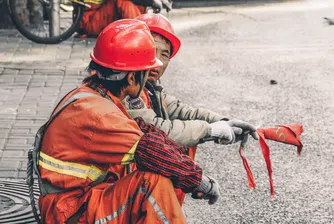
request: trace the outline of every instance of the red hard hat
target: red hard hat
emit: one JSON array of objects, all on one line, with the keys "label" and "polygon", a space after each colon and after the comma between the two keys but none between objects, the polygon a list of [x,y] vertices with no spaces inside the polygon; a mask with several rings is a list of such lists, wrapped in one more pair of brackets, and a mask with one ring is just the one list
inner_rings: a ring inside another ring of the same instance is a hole
[{"label": "red hard hat", "polygon": [[135,19],[137,19],[146,23],[151,31],[155,32],[161,35],[170,41],[173,49],[170,58],[174,57],[178,51],[181,45],[181,40],[180,42],[179,38],[174,35],[174,29],[171,24],[167,18],[160,14],[144,14],[139,16]]},{"label": "red hard hat", "polygon": [[116,70],[125,71],[138,71],[149,70],[160,67],[162,66],[162,62],[156,58],[156,54],[155,43],[149,29],[145,23],[134,19],[121,19],[123,20],[118,20],[110,24],[99,34],[93,51],[90,56],[93,61],[102,66]]}]

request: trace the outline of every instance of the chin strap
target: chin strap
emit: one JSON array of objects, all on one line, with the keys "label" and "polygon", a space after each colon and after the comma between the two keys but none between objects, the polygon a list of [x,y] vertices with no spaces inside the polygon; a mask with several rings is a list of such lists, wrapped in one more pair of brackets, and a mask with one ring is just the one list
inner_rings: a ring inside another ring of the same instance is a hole
[{"label": "chin strap", "polygon": [[140,94],[142,91],[144,87],[144,80],[145,72],[147,71],[140,71],[140,78],[139,80],[140,88],[136,96],[135,97],[135,98],[139,98]]}]

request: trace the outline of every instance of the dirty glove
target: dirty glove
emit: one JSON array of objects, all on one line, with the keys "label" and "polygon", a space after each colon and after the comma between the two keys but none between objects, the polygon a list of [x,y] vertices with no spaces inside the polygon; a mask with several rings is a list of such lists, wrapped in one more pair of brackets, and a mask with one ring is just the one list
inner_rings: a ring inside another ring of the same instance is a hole
[{"label": "dirty glove", "polygon": [[152,3],[152,7],[154,11],[154,13],[160,13],[161,9],[162,11],[163,5],[161,0],[153,0]]},{"label": "dirty glove", "polygon": [[191,197],[195,199],[202,199],[209,200],[208,203],[210,205],[215,204],[218,199],[220,196],[220,194],[219,185],[217,181],[211,177],[204,175],[203,174],[202,179],[200,185],[196,188]]},{"label": "dirty glove", "polygon": [[215,122],[210,124],[211,130],[211,135],[212,137],[216,137],[215,143],[222,144],[229,144],[237,142],[242,140],[245,134],[249,134],[256,140],[258,140],[258,136],[256,132],[256,128],[250,124],[246,122],[239,120],[230,120],[228,121],[221,121]]},{"label": "dirty glove", "polygon": [[[252,125],[246,122],[239,120],[238,120],[235,119],[227,121],[227,122],[232,128],[234,132],[235,136],[235,142],[237,142],[243,140],[245,134],[249,134],[256,140],[258,140],[259,139],[257,134],[256,132],[256,128]],[[246,143],[245,141],[244,143]]]},{"label": "dirty glove", "polygon": [[214,142],[221,144],[230,144],[234,142],[235,140],[235,136],[234,131],[227,121],[219,121],[215,122],[208,125],[211,127],[211,137],[214,137],[218,139]]}]

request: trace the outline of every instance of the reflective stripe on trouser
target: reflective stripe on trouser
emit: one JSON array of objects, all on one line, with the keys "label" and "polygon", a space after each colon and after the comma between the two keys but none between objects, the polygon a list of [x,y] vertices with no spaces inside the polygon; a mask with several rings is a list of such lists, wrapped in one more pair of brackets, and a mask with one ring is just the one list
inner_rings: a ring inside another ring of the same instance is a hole
[{"label": "reflective stripe on trouser", "polygon": [[[185,199],[186,194],[180,189],[175,189],[175,193],[178,199],[180,205],[182,206],[183,203]],[[195,158],[197,146],[191,146],[193,147],[189,147],[188,156],[192,158],[194,161],[195,159]]]},{"label": "reflective stripe on trouser", "polygon": [[[89,224],[91,222],[96,224],[127,223],[186,223],[185,218],[175,194],[173,186],[170,180],[160,175],[148,172],[144,172],[136,170],[107,188],[99,189],[93,189],[87,208],[88,217],[95,217],[95,220],[88,220]],[[96,213],[91,215],[88,213]]]}]

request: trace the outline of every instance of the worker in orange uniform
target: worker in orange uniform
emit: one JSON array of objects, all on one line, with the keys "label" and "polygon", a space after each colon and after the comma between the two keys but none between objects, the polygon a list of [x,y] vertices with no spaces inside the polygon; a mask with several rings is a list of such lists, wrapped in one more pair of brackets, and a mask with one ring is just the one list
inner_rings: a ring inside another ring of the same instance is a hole
[{"label": "worker in orange uniform", "polygon": [[[148,76],[149,70],[161,67],[162,63],[156,58],[155,43],[146,24],[138,20],[126,19],[117,21],[107,26],[99,36],[91,56],[92,61],[89,66],[90,75],[86,78],[81,86],[67,94],[60,102],[45,125],[41,127],[37,134],[32,155],[39,179],[41,194],[39,201],[42,222],[47,223],[123,223],[185,223],[185,219],[173,188],[178,188],[186,192],[191,192],[199,198],[208,200],[209,204],[215,203],[219,196],[219,185],[215,180],[203,174],[203,170],[189,157],[183,154],[185,147],[178,145],[163,132],[152,125],[146,125],[142,119],[132,120],[121,102],[126,96],[139,97]],[[136,164],[137,170],[131,172],[131,164]]]},{"label": "worker in orange uniform", "polygon": [[[158,0],[92,0],[88,2],[91,7],[85,9],[84,15],[80,23],[80,28],[78,32],[82,37],[88,36],[91,37],[96,37],[107,25],[116,20],[129,18],[132,19],[137,17],[145,13],[147,7],[152,7],[156,13],[160,12],[164,5],[170,7],[167,0],[164,1]],[[166,4],[162,3],[167,1]]]},{"label": "worker in orange uniform", "polygon": [[[162,67],[151,70],[144,90],[141,94],[140,98],[132,98],[128,96],[123,100],[123,104],[126,106],[131,117],[142,117],[147,124],[152,124],[166,133],[171,138],[179,144],[185,146],[189,146],[185,153],[194,159],[196,151],[196,146],[202,139],[215,137],[220,139],[219,143],[224,144],[231,144],[243,139],[245,133],[249,133],[257,140],[256,128],[252,125],[246,122],[238,120],[230,120],[225,116],[204,108],[195,108],[189,105],[183,103],[175,97],[165,92],[159,81],[169,64],[169,61],[176,55],[180,48],[181,42],[178,37],[174,34],[174,30],[167,18],[160,14],[145,14],[135,18],[141,21],[145,22],[148,26],[155,41],[157,58],[164,63]],[[177,192],[180,204],[183,202],[185,195],[180,188]]]}]

